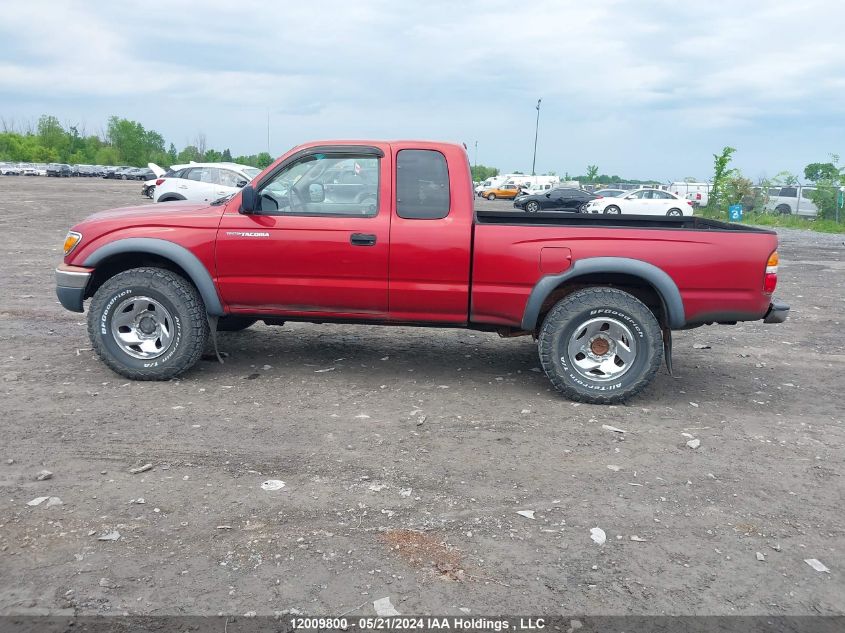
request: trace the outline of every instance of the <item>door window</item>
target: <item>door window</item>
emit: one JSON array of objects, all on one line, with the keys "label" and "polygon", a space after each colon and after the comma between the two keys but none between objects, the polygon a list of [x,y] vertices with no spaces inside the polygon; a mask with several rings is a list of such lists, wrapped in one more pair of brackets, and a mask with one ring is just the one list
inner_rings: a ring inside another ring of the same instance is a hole
[{"label": "door window", "polygon": [[207,167],[202,169],[200,181],[209,184],[219,184],[219,169]]},{"label": "door window", "polygon": [[235,188],[237,187],[238,183],[247,179],[228,169],[218,169],[218,185]]},{"label": "door window", "polygon": [[[397,214],[400,218],[411,219],[443,219],[449,214],[450,206],[449,174],[445,156],[439,152],[432,150],[399,150],[397,157],[396,191],[397,199]],[[505,185],[502,189],[516,189],[516,185]]]},{"label": "door window", "polygon": [[316,154],[307,156],[284,168],[279,172],[257,192],[260,213],[274,215],[344,216],[373,217],[378,213],[379,159],[369,155],[341,154]]}]

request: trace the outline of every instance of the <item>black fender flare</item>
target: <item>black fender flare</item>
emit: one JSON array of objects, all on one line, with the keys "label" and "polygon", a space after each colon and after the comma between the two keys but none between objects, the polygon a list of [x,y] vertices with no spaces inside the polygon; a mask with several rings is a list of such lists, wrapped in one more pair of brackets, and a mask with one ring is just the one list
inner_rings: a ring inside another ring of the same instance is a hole
[{"label": "black fender flare", "polygon": [[532,331],[536,329],[541,308],[548,296],[563,283],[577,280],[581,276],[600,273],[623,274],[640,278],[654,288],[660,297],[671,329],[681,329],[685,324],[685,314],[683,302],[678,287],[670,276],[657,266],[641,260],[621,257],[595,257],[576,260],[571,267],[562,273],[542,277],[532,289],[527,302],[521,324],[523,330]]},{"label": "black fender flare", "polygon": [[210,273],[195,255],[185,248],[177,244],[166,240],[153,238],[125,238],[103,245],[88,256],[82,266],[96,268],[97,264],[114,255],[118,255],[122,253],[147,253],[157,255],[173,261],[185,271],[200,293],[208,313],[215,316],[223,316],[225,312]]},{"label": "black fender flare", "polygon": [[188,200],[180,194],[176,193],[167,193],[162,195],[162,197],[167,197],[167,200],[158,200],[155,202],[181,201]]}]

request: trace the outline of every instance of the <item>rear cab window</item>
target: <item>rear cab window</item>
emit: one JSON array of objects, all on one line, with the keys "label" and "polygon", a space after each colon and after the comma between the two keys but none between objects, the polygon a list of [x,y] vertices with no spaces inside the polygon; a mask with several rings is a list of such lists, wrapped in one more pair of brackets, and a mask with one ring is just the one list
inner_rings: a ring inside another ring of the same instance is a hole
[{"label": "rear cab window", "polygon": [[442,219],[448,216],[451,207],[449,174],[446,158],[441,152],[434,150],[403,149],[398,152],[396,166],[396,212],[400,218],[425,220]]}]

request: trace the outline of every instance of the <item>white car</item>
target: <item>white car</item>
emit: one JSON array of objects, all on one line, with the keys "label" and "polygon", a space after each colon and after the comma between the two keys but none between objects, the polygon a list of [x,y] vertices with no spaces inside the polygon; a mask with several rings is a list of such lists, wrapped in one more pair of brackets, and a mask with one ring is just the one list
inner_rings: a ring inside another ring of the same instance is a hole
[{"label": "white car", "polygon": [[646,215],[681,216],[693,216],[692,202],[669,192],[650,188],[644,188],[630,192],[618,197],[605,197],[594,200],[587,204],[585,212],[590,213]]},{"label": "white car", "polygon": [[233,163],[192,163],[169,175],[165,175],[155,180],[154,199],[157,203],[175,201],[211,202],[236,192],[260,173],[260,169]]}]

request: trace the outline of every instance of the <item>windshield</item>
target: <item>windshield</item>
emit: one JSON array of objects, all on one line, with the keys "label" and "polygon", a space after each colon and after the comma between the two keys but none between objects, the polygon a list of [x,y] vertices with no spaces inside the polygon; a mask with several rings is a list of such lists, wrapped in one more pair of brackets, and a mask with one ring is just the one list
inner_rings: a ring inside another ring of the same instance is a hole
[{"label": "windshield", "polygon": [[623,190],[600,190],[595,192],[596,195],[600,195],[604,197],[618,197],[625,193]]},{"label": "windshield", "polygon": [[261,170],[254,168],[249,167],[242,170],[245,175],[249,177],[250,180],[254,179],[260,172],[261,174]]}]

